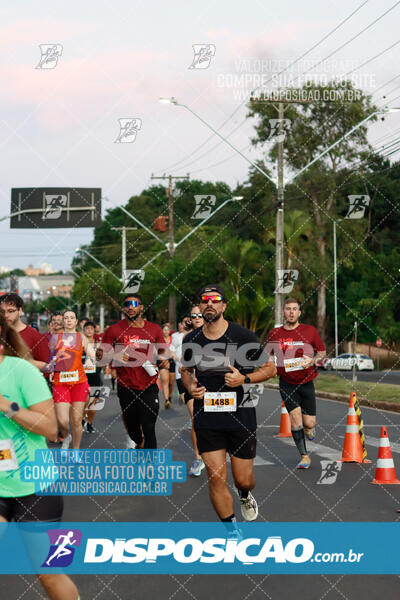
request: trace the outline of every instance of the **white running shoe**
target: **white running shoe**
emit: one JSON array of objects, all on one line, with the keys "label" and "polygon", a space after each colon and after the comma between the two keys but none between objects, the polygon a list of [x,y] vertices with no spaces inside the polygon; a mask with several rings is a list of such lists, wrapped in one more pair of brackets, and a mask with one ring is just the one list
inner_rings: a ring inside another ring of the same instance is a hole
[{"label": "white running shoe", "polygon": [[66,450],[69,449],[70,444],[72,440],[72,435],[70,434],[68,434],[66,438],[63,441],[61,447],[62,450]]},{"label": "white running shoe", "polygon": [[128,434],[126,434],[126,441],[125,448],[128,449],[136,449],[136,445],[134,441],[132,440]]},{"label": "white running shoe", "polygon": [[246,521],[253,521],[257,518],[258,514],[258,506],[256,500],[249,490],[247,498],[241,498],[238,490],[241,506],[241,513],[243,517]]},{"label": "white running shoe", "polygon": [[195,458],[191,466],[189,473],[190,476],[197,477],[201,475],[201,471],[205,468],[204,460]]}]

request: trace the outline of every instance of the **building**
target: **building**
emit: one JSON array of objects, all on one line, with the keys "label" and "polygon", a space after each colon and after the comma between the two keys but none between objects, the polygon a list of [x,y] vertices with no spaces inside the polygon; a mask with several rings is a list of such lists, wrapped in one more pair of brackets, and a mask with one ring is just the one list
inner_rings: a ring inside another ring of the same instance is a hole
[{"label": "building", "polygon": [[50,264],[46,262],[44,262],[38,267],[40,268],[34,268],[32,264],[30,264],[27,268],[23,270],[26,276],[32,276],[36,277],[42,275],[47,275],[52,274],[53,270]]},{"label": "building", "polygon": [[45,300],[52,296],[56,296],[70,299],[74,282],[74,276],[69,274],[64,275],[49,275],[31,276],[17,277],[17,289],[19,294],[23,299],[24,301]]}]

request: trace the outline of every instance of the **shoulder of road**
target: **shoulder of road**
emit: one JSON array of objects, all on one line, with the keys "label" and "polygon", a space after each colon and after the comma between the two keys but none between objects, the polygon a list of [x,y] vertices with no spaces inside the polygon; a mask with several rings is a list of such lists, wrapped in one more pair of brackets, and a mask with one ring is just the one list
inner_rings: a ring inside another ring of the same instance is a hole
[{"label": "shoulder of road", "polygon": [[[376,382],[369,382],[361,381],[353,382],[337,375],[329,374],[322,377],[317,377],[314,381],[317,394],[320,397],[333,400],[348,402],[350,393],[355,391],[360,404],[366,406],[384,410],[389,410],[395,412],[400,412],[400,390],[399,385]],[[273,389],[279,389],[278,377],[268,381],[264,386]]]}]

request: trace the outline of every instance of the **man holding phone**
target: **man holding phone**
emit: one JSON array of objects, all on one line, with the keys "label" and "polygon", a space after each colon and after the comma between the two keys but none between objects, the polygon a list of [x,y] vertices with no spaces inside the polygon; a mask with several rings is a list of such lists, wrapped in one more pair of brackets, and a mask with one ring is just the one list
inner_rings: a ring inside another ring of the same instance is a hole
[{"label": "man holding phone", "polygon": [[230,455],[232,473],[241,504],[241,512],[244,520],[253,521],[258,517],[258,505],[251,492],[255,485],[255,478],[253,470],[253,460],[256,455],[256,417],[255,408],[242,405],[244,393],[243,384],[262,382],[276,375],[276,370],[272,361],[261,364],[262,347],[253,332],[224,318],[224,312],[227,306],[223,289],[217,285],[206,285],[199,293],[199,304],[205,325],[185,335],[182,349],[182,381],[194,401],[194,426],[197,438],[198,448],[207,469],[211,501],[221,521],[235,529],[234,502],[227,483],[226,452]]},{"label": "man holding phone", "polygon": [[[122,413],[122,418],[130,439],[135,443],[137,448],[156,449],[157,445],[155,426],[159,410],[158,387],[156,383],[158,373],[153,364],[157,343],[162,349],[165,345],[162,329],[156,324],[150,322],[143,318],[144,309],[141,296],[137,294],[130,294],[125,297],[123,302],[125,318],[106,329],[100,347],[96,352],[97,360],[102,360],[104,351],[113,348],[113,362],[112,366],[116,368],[117,378],[117,391]],[[167,368],[168,359],[160,363]]]}]

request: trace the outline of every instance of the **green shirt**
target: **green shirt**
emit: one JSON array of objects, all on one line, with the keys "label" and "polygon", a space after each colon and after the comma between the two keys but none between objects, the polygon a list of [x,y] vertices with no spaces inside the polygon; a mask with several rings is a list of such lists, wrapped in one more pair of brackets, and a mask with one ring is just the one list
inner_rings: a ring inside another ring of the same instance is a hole
[{"label": "green shirt", "polygon": [[[21,481],[20,476],[21,465],[26,462],[35,460],[35,450],[47,448],[45,437],[31,432],[18,424],[12,419],[6,417],[4,412],[0,411],[0,497],[12,497],[25,496],[35,493],[34,483]],[[16,402],[22,407],[28,409],[29,407],[51,398],[51,394],[45,379],[37,368],[25,360],[15,357],[5,356],[0,364],[0,393],[11,402]]]}]

